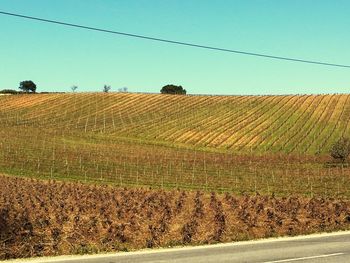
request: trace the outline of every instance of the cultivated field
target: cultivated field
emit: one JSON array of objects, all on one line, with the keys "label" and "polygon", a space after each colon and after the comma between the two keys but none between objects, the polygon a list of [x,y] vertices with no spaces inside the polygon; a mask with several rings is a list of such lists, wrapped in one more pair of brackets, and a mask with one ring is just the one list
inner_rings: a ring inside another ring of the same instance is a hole
[{"label": "cultivated field", "polygon": [[0,172],[8,176],[0,176],[0,259],[34,256],[133,250],[148,247],[214,243],[265,237],[350,229],[350,166],[333,163],[328,153],[331,145],[341,137],[350,135],[350,95],[252,96],[182,96],[118,93],[76,94],[40,94],[0,96]]},{"label": "cultivated field", "polygon": [[259,152],[259,153],[274,152],[309,154],[321,154],[327,152],[332,142],[341,136],[350,133],[350,104],[349,95],[308,95],[274,96],[178,96],[155,94],[134,94],[126,93],[109,94],[96,93],[92,94],[48,94],[7,96],[0,99],[0,120],[2,125],[20,127],[24,129],[37,129],[46,131],[50,135],[68,135],[100,134],[117,138],[131,138],[154,143],[161,143],[167,145],[186,146],[192,148],[203,148],[242,153]]},{"label": "cultivated field", "polygon": [[325,164],[330,161],[328,151],[332,143],[342,136],[350,134],[350,104],[349,95],[253,96],[177,96],[154,94],[104,93],[78,94],[49,94],[2,96],[0,100],[0,171],[8,174],[114,184],[120,186],[148,186],[162,188],[194,189],[242,194],[261,194],[285,196],[298,193],[305,196],[350,197],[350,168]]},{"label": "cultivated field", "polygon": [[304,198],[293,196],[286,198],[279,198],[264,196],[237,196],[230,194],[205,193],[200,191],[191,192],[174,190],[170,191],[158,190],[117,188],[50,181],[41,181],[0,176],[0,259],[49,255],[88,253],[107,251],[127,251],[135,249],[195,244],[203,244],[233,241],[275,236],[302,234],[316,232],[350,229],[350,201],[341,201],[323,198]]}]

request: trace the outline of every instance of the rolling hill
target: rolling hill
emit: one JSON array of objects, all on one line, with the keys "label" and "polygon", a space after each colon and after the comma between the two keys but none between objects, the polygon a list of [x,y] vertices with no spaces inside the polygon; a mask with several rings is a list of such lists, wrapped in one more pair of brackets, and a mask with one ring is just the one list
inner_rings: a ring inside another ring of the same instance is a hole
[{"label": "rolling hill", "polygon": [[106,94],[98,93],[88,94],[47,94],[8,96],[0,98],[0,125],[7,127],[13,125],[18,128],[23,127],[33,128],[46,131],[53,130],[61,134],[89,134],[93,133],[104,134],[117,138],[140,139],[144,141],[173,145],[199,148],[218,149],[236,152],[276,152],[313,154],[318,153],[326,153],[333,142],[342,136],[350,134],[350,104],[349,95],[301,95],[279,96],[177,96],[154,94],[136,94],[128,93]]},{"label": "rolling hill", "polygon": [[350,95],[301,95],[279,96],[179,96],[155,94],[113,93],[73,93],[67,94],[37,94],[0,96],[0,172],[16,175],[113,184],[121,186],[147,186],[165,188],[199,189],[210,191],[228,191],[240,194],[253,193],[279,194],[284,196],[292,194],[334,196],[350,196],[350,190],[345,187],[350,181],[350,167],[325,167],[329,159],[328,152],[331,145],[342,136],[350,136]]}]

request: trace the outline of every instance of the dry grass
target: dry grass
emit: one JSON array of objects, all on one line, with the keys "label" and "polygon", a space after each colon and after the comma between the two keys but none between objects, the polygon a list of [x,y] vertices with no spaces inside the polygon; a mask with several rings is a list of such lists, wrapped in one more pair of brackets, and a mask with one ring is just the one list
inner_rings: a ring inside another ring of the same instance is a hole
[{"label": "dry grass", "polygon": [[332,199],[290,197],[286,198],[277,198],[269,196],[243,196],[239,197],[230,194],[220,195],[213,193],[153,190],[147,189],[129,189],[34,180],[0,176],[0,259],[68,254],[91,253],[106,251],[122,251],[146,248],[234,241],[275,236],[292,235],[346,229],[350,228],[350,202]]}]

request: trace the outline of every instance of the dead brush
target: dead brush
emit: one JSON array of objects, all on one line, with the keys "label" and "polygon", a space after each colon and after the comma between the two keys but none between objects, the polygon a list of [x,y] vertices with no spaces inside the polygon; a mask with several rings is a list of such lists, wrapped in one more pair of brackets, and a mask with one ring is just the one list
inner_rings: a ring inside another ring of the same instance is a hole
[{"label": "dead brush", "polygon": [[182,210],[185,200],[187,196],[186,192],[182,191],[180,195],[175,204],[175,212],[178,213]]},{"label": "dead brush", "polygon": [[166,246],[170,244],[195,244],[212,242],[244,240],[248,238],[257,238],[280,235],[291,235],[321,231],[350,229],[350,201],[322,198],[308,198],[297,196],[286,198],[263,196],[236,196],[232,194],[220,195],[216,193],[209,194],[199,191],[194,193],[182,191],[162,191],[146,189],[130,189],[94,186],[71,183],[49,182],[0,176],[0,259],[82,253],[136,249]]},{"label": "dead brush", "polygon": [[217,200],[216,194],[213,192],[211,195],[210,207],[214,212],[214,222],[215,226],[214,231],[211,238],[213,241],[217,242],[221,241],[223,235],[226,227],[226,222],[225,215],[223,211],[223,207],[221,201]]},{"label": "dead brush", "polygon": [[197,192],[194,200],[195,206],[194,210],[194,214],[193,216],[197,218],[202,218],[204,215],[204,205],[201,199],[202,193],[198,191]]},{"label": "dead brush", "polygon": [[194,209],[193,209],[190,221],[185,224],[184,225],[181,230],[182,240],[183,243],[186,244],[190,243],[193,239],[194,236],[197,232],[199,225],[199,220],[203,218],[204,214],[204,206],[203,202],[201,198],[203,194],[199,191],[197,191],[195,196],[194,199]]},{"label": "dead brush", "polygon": [[163,202],[164,208],[163,206],[162,216],[161,216],[159,221],[155,223],[155,225],[152,224],[148,226],[149,232],[149,237],[146,241],[146,246],[147,248],[151,248],[155,246],[159,246],[159,243],[161,238],[165,233],[169,231],[169,223],[172,217],[172,212],[171,208],[167,203]]},{"label": "dead brush", "polygon": [[192,242],[193,237],[197,231],[198,226],[198,222],[196,218],[194,218],[192,219],[182,227],[181,232],[182,236],[182,240],[183,244],[188,244]]}]

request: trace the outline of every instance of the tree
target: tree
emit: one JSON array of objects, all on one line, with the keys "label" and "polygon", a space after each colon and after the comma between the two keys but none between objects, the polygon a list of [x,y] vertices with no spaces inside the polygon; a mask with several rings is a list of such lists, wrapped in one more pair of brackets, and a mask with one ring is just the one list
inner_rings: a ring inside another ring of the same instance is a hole
[{"label": "tree", "polygon": [[24,81],[20,82],[20,84],[19,89],[23,90],[25,92],[31,92],[35,93],[36,91],[37,86],[36,85],[33,81],[29,80]]},{"label": "tree", "polygon": [[340,160],[343,164],[345,162],[348,157],[350,153],[350,139],[342,137],[338,141],[333,144],[330,151],[330,155],[336,160]]},{"label": "tree", "polygon": [[184,95],[186,94],[186,90],[181,86],[173,85],[174,84],[170,84],[165,86],[159,91],[163,94],[179,94]]},{"label": "tree", "polygon": [[108,93],[110,91],[111,87],[112,86],[106,85],[104,85],[103,90],[103,92]]},{"label": "tree", "polygon": [[119,87],[118,92],[128,92],[128,88],[126,87],[122,87],[124,88],[120,88]]},{"label": "tree", "polygon": [[75,92],[78,88],[78,86],[74,85],[71,87],[72,92]]}]

